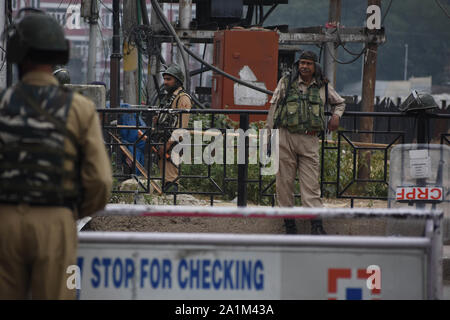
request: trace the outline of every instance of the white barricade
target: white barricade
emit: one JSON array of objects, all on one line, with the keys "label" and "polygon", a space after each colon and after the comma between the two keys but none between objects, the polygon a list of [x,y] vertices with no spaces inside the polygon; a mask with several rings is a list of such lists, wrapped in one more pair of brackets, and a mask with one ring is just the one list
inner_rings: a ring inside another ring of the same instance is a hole
[{"label": "white barricade", "polygon": [[254,300],[277,299],[439,299],[442,295],[442,244],[441,223],[443,215],[441,211],[407,209],[357,209],[265,208],[163,206],[110,205],[98,215],[185,216],[242,217],[279,218],[354,217],[375,218],[386,217],[423,219],[427,221],[424,237],[406,237],[279,235],[247,235],[225,234],[115,232],[79,232],[79,265],[81,272],[80,299],[229,299]]}]

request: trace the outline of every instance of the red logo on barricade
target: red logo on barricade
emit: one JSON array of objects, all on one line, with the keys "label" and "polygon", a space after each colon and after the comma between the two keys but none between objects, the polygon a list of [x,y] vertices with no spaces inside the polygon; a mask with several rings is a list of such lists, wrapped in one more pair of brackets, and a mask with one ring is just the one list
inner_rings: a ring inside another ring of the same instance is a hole
[{"label": "red logo on barricade", "polygon": [[328,269],[328,300],[377,300],[381,299],[381,269],[377,266],[370,266],[366,269],[334,268]]},{"label": "red logo on barricade", "polygon": [[417,200],[422,201],[426,200],[441,201],[443,200],[443,189],[440,187],[398,187],[396,190],[396,201],[409,200]]}]

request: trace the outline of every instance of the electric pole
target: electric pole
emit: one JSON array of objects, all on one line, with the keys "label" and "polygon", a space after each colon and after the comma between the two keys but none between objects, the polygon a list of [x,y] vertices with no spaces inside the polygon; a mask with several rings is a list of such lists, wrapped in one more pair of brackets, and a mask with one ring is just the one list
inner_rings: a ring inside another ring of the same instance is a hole
[{"label": "electric pole", "polygon": [[[180,28],[183,30],[189,30],[192,17],[192,0],[179,0],[179,14]],[[177,55],[176,60],[179,66],[184,70],[187,68],[189,68],[189,55],[186,55],[186,62],[188,66],[184,66],[183,52],[181,48],[177,45]],[[185,46],[189,46],[189,41],[181,41]],[[188,78],[186,74],[185,76],[186,82]],[[190,87],[187,84],[186,87]]]},{"label": "electric pole", "polygon": [[[6,60],[7,76],[7,85],[8,87],[12,85],[13,81],[13,73],[12,64],[10,61]],[[6,20],[8,25],[12,22],[12,0],[7,0],[6,16],[5,17]]]},{"label": "electric pole", "polygon": [[[6,47],[6,36],[3,41],[0,44],[1,47],[0,52],[0,90],[6,88],[7,86],[7,71],[6,52],[7,48]],[[4,1],[0,1],[0,34],[3,34],[5,29],[6,29],[6,2]]]},{"label": "electric pole", "polygon": [[192,0],[179,0],[179,15],[180,25],[181,29],[186,30],[190,29],[190,25],[192,17]]},{"label": "electric pole", "polygon": [[90,83],[96,80],[96,65],[97,43],[98,23],[99,13],[97,0],[83,0],[81,8],[81,16],[88,20],[90,32],[89,35],[88,63],[87,72],[87,83]]},{"label": "electric pole", "polygon": [[[377,52],[378,44],[374,41],[369,40],[364,57],[364,69],[362,87],[362,92],[361,111],[366,112],[373,112],[374,110],[375,89],[376,79],[376,74]],[[364,180],[368,179],[370,176],[370,165],[371,153],[369,152],[360,153],[359,162],[358,178]],[[360,120],[360,131],[373,131],[373,118],[369,117],[362,117]],[[373,142],[373,134],[369,133],[361,133],[361,141],[371,143]],[[381,9],[381,0],[368,0],[368,6],[375,5]],[[368,30],[369,34],[375,34],[377,30]]]},{"label": "electric pole", "polygon": [[[331,83],[333,87],[336,87],[336,66],[337,50],[334,42],[326,42],[324,48],[324,72],[325,76]],[[325,31],[327,35],[334,29],[330,26],[340,27],[341,13],[341,0],[330,0],[329,5],[329,10],[328,25]],[[329,132],[327,138],[331,140],[332,138],[332,134],[333,133]],[[331,117],[327,116],[326,121],[328,122]]]},{"label": "electric pole", "polygon": [[[334,87],[336,87],[336,60],[332,57],[337,57],[337,50],[334,42],[325,42],[324,61],[324,71],[325,75],[329,80]],[[336,28],[340,28],[341,12],[341,0],[330,0],[329,5],[329,15],[328,22],[330,26],[336,26]],[[327,34],[331,32],[333,28],[326,28],[326,32]]]},{"label": "electric pole", "polygon": [[[149,96],[151,96],[160,89],[155,86],[159,86],[159,82],[157,83],[161,78],[160,74],[161,68],[160,58],[157,54],[151,55],[149,53],[148,60],[148,72],[147,91]],[[165,30],[154,9],[152,7],[151,14],[151,18],[150,22],[152,30],[157,34],[164,30]],[[143,11],[141,15],[148,15],[147,11]],[[159,45],[159,50],[161,53],[161,45]]]},{"label": "electric pole", "polygon": [[112,49],[112,53],[110,59],[110,72],[111,76],[110,83],[110,104],[111,108],[120,107],[120,60],[122,57],[120,51],[120,0],[113,0],[113,28]]},{"label": "electric pole", "polygon": [[408,44],[405,44],[405,52],[404,69],[404,80],[407,81],[407,72],[408,56]]},{"label": "electric pole", "polygon": [[[362,88],[362,111],[367,112],[374,112],[374,106],[375,90],[376,74],[377,52],[378,44],[375,42],[371,42],[369,41],[367,45],[367,49],[365,53],[364,60],[364,70]],[[373,122],[371,118],[367,117],[363,117],[361,123],[361,130],[372,131],[373,127]],[[381,6],[381,0],[368,0],[368,6],[373,5]],[[370,139],[370,135],[365,138]],[[368,30],[370,33],[375,31]]]},{"label": "electric pole", "polygon": [[138,22],[137,11],[137,0],[130,0],[128,1],[124,1],[123,6],[123,34],[125,35],[123,41],[123,63],[124,81],[123,85],[124,95],[124,102],[135,105],[140,103],[137,98],[138,96],[138,76],[137,71],[138,67],[137,54],[137,48],[129,45],[127,35],[129,35],[133,27],[137,26]]}]

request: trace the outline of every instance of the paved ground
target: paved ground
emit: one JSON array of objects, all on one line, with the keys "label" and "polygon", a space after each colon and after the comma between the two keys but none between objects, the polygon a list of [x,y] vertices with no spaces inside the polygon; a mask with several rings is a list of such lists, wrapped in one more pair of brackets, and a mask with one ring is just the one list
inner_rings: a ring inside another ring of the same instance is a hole
[{"label": "paved ground", "polygon": [[[94,217],[90,224],[90,229],[97,231],[129,231],[152,232],[167,232],[236,233],[253,234],[257,233],[270,234],[285,234],[283,219],[241,218],[209,218],[163,217],[123,217]],[[377,219],[362,219],[358,220],[338,219],[326,219],[324,223],[325,228],[329,234],[369,235],[383,235],[386,224],[382,221]],[[209,201],[195,198],[189,195],[180,195],[178,203],[184,205],[192,205],[209,206]],[[373,207],[375,208],[386,207],[386,201],[355,201],[355,207]],[[337,208],[350,207],[350,201],[345,200],[325,199],[325,207],[335,207]],[[297,219],[296,223],[300,234],[310,234],[310,225],[308,221]],[[167,203],[171,197],[155,197],[151,199],[153,204],[160,204]],[[232,202],[215,201],[214,206],[235,206],[236,204]]]}]

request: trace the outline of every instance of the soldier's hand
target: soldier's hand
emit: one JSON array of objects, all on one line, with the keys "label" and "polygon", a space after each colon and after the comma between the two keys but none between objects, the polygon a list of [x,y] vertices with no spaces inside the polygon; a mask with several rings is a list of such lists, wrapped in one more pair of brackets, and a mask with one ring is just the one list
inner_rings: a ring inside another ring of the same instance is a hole
[{"label": "soldier's hand", "polygon": [[338,129],[339,125],[339,120],[340,120],[339,116],[334,114],[331,118],[328,123],[328,130],[330,131],[334,131]]},{"label": "soldier's hand", "polygon": [[158,155],[160,159],[164,159],[164,147],[162,144],[160,147],[159,145],[158,154]]},{"label": "soldier's hand", "polygon": [[165,147],[165,149],[163,145],[161,145],[158,151],[158,153],[161,158],[161,159],[165,159],[164,154],[164,150],[167,154],[168,150],[169,152],[171,145],[175,142],[170,140],[166,142]]}]

